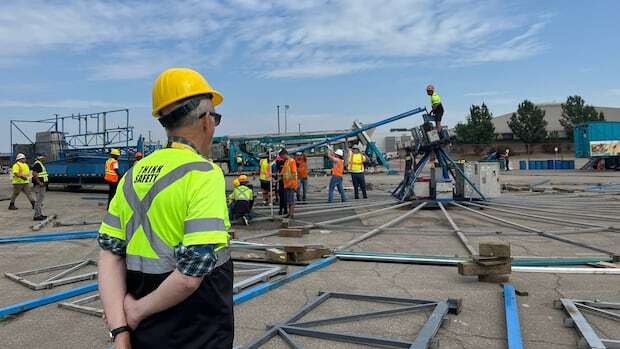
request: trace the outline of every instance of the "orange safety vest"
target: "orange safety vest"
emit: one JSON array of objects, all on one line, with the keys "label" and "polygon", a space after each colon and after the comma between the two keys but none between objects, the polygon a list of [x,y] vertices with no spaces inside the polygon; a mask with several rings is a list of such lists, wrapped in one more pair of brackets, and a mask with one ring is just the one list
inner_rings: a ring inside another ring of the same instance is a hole
[{"label": "orange safety vest", "polygon": [[106,182],[113,183],[117,183],[119,180],[119,176],[117,171],[118,167],[118,160],[117,160],[113,158],[110,158],[106,161],[105,166],[105,172],[104,179]]},{"label": "orange safety vest", "polygon": [[338,159],[335,161],[332,160],[332,168],[331,172],[332,176],[336,176],[340,177],[343,176],[344,168],[344,160],[340,159]]},{"label": "orange safety vest", "polygon": [[288,158],[283,166],[281,174],[283,178],[284,188],[297,190],[298,186],[297,168],[295,160],[292,158]]},{"label": "orange safety vest", "polygon": [[307,178],[308,176],[308,172],[307,159],[304,157],[303,157],[299,159],[296,159],[297,163],[298,175],[300,178]]}]

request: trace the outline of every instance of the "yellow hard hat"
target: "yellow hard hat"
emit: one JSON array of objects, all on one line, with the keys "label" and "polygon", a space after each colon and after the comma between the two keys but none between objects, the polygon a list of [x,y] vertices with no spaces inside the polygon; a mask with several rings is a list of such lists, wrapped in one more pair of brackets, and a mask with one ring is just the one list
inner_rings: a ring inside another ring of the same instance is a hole
[{"label": "yellow hard hat", "polygon": [[234,179],[232,182],[234,188],[238,187],[240,184],[240,183],[239,179]]},{"label": "yellow hard hat", "polygon": [[240,175],[238,179],[239,179],[239,182],[246,182],[248,179],[246,175]]},{"label": "yellow hard hat", "polygon": [[113,155],[121,156],[119,155],[121,154],[119,149],[114,148],[113,150],[112,148],[110,153]]},{"label": "yellow hard hat", "polygon": [[214,106],[219,105],[223,100],[221,93],[211,87],[208,82],[201,74],[194,70],[187,68],[170,68],[161,73],[154,83],[152,91],[152,115],[159,118],[159,112],[166,107],[174,103],[189,97],[205,94],[212,94],[212,102]]}]

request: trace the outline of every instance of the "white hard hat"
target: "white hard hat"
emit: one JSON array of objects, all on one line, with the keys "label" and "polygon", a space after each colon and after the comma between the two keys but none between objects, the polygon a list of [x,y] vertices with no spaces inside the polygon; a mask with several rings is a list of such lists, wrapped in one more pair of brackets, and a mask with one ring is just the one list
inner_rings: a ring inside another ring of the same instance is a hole
[{"label": "white hard hat", "polygon": [[344,154],[342,149],[337,149],[335,152],[335,154],[342,157]]},{"label": "white hard hat", "polygon": [[26,159],[26,156],[22,153],[18,153],[16,157],[16,160]]}]

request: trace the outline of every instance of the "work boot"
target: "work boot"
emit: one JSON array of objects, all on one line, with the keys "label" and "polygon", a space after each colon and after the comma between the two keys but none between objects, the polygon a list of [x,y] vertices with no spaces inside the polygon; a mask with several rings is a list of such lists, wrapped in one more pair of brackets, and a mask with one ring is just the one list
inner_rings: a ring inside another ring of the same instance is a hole
[{"label": "work boot", "polygon": [[46,217],[48,216],[42,215],[38,216],[36,216],[32,219],[35,221],[42,221],[48,218]]},{"label": "work boot", "polygon": [[33,210],[35,207],[35,201],[32,201],[30,202]]},{"label": "work boot", "polygon": [[15,203],[11,202],[8,208],[10,210],[15,210],[19,209],[13,204]]}]

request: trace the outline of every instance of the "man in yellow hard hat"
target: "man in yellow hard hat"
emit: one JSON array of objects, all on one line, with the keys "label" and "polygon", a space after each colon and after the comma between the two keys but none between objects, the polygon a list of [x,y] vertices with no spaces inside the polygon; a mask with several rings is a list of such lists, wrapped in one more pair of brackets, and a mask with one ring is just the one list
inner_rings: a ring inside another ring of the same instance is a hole
[{"label": "man in yellow hard hat", "polygon": [[19,209],[15,205],[15,201],[18,195],[23,191],[30,202],[33,209],[35,208],[35,201],[32,197],[29,184],[30,182],[30,169],[26,161],[26,156],[20,152],[16,157],[16,161],[12,168],[12,178],[13,192],[10,199],[9,210],[15,210]]},{"label": "man in yellow hard hat", "polygon": [[107,160],[105,164],[105,169],[104,178],[105,182],[109,185],[107,208],[109,208],[110,203],[116,192],[118,183],[120,178],[119,168],[119,164],[118,159],[120,155],[120,149],[111,149],[110,156]]},{"label": "man in yellow hard hat", "polygon": [[434,117],[436,123],[436,127],[438,130],[441,126],[442,117],[444,113],[444,109],[441,102],[441,98],[436,92],[435,87],[431,84],[429,84],[426,89],[427,94],[431,99],[431,111],[429,114]]},{"label": "man in yellow hard hat", "polygon": [[102,249],[98,263],[99,289],[107,323],[113,338],[115,348],[232,348],[234,331],[233,318],[233,268],[229,250],[229,220],[227,211],[224,176],[220,168],[205,156],[209,154],[215,127],[220,124],[221,115],[215,112],[215,107],[222,102],[222,95],[212,87],[200,73],[186,68],[173,68],[163,71],[155,81],[152,93],[153,114],[165,129],[168,137],[167,147],[153,152],[134,165],[120,180],[118,194],[113,199],[99,230],[98,242]]}]

